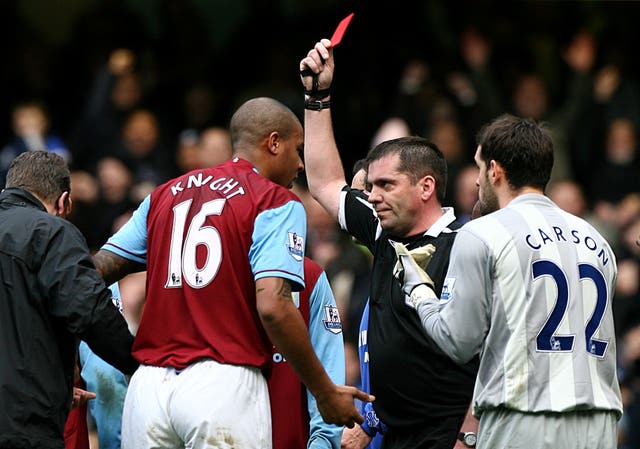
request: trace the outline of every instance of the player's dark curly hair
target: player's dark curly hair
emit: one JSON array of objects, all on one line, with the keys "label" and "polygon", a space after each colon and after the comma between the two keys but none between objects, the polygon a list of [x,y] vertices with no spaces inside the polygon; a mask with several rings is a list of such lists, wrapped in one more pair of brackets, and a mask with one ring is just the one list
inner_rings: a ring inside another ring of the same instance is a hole
[{"label": "player's dark curly hair", "polygon": [[514,189],[518,189],[528,186],[544,190],[550,178],[554,159],[552,138],[546,125],[537,123],[533,120],[520,118],[509,114],[505,114],[497,118],[482,128],[477,137],[477,144],[481,147],[480,156],[488,168],[491,159],[497,161],[504,169],[509,185]]}]

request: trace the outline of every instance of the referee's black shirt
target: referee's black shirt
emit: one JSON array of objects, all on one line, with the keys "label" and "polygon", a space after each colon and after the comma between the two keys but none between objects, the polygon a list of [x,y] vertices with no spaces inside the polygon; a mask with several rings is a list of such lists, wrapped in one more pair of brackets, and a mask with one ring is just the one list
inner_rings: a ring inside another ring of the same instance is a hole
[{"label": "referee's black shirt", "polygon": [[367,337],[370,360],[369,364],[371,391],[376,397],[374,407],[380,419],[391,429],[432,427],[437,432],[436,428],[448,418],[459,417],[461,422],[471,402],[477,367],[477,359],[464,366],[457,365],[441,352],[426,336],[417,313],[406,305],[400,282],[392,275],[397,259],[395,251],[389,240],[401,241],[409,250],[432,243],[437,249],[426,269],[436,286],[436,294],[440,294],[448,266],[450,250],[459,226],[451,210],[423,234],[401,239],[390,236],[379,227],[379,222],[372,208],[361,191],[344,187],[340,219],[341,225],[360,242],[369,248],[374,256],[370,302],[369,324]]}]

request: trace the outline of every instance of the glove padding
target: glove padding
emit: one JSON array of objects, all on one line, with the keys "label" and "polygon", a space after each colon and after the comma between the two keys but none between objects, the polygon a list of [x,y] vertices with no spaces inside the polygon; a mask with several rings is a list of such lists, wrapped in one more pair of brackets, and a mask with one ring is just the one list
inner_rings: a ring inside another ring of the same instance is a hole
[{"label": "glove padding", "polygon": [[394,268],[394,276],[402,282],[402,288],[405,295],[405,301],[407,305],[413,308],[417,308],[418,303],[426,299],[438,299],[435,293],[435,285],[430,276],[426,273],[425,269],[436,250],[435,246],[431,244],[409,251],[402,243],[392,241],[398,260]]}]

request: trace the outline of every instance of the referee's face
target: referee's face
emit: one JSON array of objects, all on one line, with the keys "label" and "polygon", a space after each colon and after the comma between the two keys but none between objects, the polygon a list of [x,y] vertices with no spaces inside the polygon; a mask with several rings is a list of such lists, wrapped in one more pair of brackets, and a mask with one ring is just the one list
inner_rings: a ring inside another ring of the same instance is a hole
[{"label": "referee's face", "polygon": [[398,170],[400,159],[398,154],[396,153],[371,162],[369,166],[368,179],[372,189],[367,200],[373,205],[383,229],[392,235],[399,237],[409,236],[425,230],[418,229],[418,220],[423,202],[421,198],[421,190],[418,184],[412,182],[408,175]]}]

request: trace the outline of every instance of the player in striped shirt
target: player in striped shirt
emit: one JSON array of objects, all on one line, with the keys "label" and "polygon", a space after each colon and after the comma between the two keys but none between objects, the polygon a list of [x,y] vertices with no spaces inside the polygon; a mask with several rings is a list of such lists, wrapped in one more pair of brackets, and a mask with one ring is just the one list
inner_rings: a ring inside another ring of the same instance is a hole
[{"label": "player in striped shirt", "polygon": [[475,160],[479,168],[480,199],[489,206],[500,210],[470,222],[460,229],[451,251],[451,260],[440,299],[429,288],[430,280],[400,244],[395,249],[404,268],[403,281],[408,304],[417,310],[425,330],[444,352],[461,364],[480,354],[480,365],[473,398],[474,413],[480,420],[477,447],[483,449],[526,447],[531,449],[552,448],[587,448],[612,449],[616,447],[616,423],[623,412],[616,372],[616,348],[611,306],[617,273],[615,256],[606,240],[584,220],[563,211],[543,194],[553,165],[553,144],[548,131],[533,121],[506,115],[496,119],[480,132]]}]

